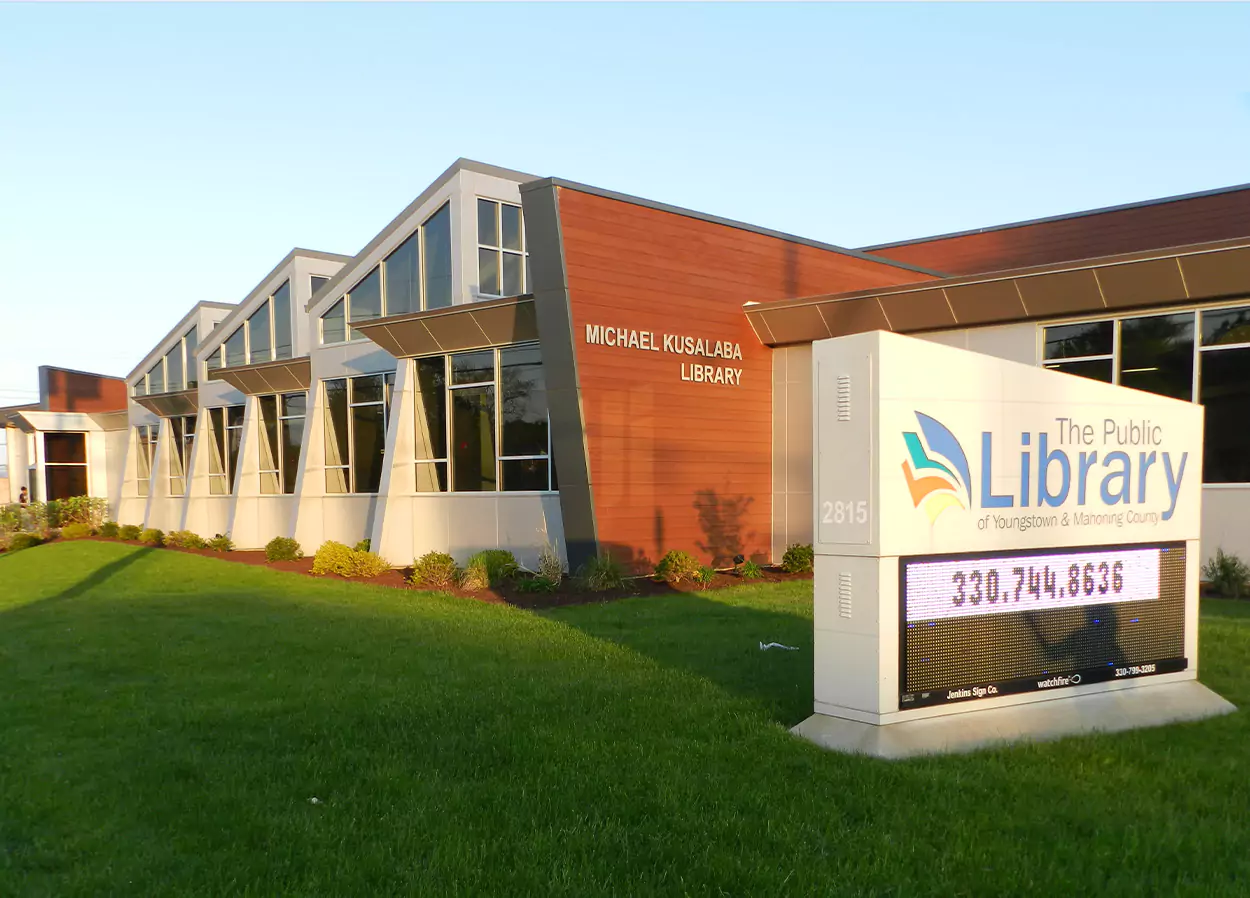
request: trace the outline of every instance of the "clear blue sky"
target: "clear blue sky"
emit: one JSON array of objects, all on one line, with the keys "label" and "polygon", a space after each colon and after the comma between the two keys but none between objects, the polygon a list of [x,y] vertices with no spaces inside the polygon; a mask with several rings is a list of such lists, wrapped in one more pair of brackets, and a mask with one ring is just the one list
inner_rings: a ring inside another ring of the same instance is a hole
[{"label": "clear blue sky", "polygon": [[852,247],[1250,181],[1250,6],[1229,4],[537,5],[289,5],[0,4],[0,405],[33,398],[41,362],[125,375],[196,300],[239,301],[293,245],[353,254],[455,158],[465,156],[543,175],[557,175]]}]

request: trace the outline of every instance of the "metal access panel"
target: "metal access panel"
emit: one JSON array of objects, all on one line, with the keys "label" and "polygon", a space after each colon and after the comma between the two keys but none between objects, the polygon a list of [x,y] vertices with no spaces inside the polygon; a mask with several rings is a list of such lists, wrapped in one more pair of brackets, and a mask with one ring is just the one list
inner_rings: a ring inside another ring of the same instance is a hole
[{"label": "metal access panel", "polygon": [[875,449],[876,405],[874,394],[873,355],[857,351],[816,352],[813,360],[814,374],[815,486],[814,495],[815,533],[817,545],[866,546],[873,542],[875,510],[873,459]]}]

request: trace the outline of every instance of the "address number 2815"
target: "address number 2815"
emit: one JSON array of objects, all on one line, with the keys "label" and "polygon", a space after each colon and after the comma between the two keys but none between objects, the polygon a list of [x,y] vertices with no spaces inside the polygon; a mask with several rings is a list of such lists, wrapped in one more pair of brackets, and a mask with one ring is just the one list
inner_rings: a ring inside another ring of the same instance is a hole
[{"label": "address number 2815", "polygon": [[822,501],[821,506],[821,524],[868,523],[868,504],[866,500],[848,500],[846,501]]}]

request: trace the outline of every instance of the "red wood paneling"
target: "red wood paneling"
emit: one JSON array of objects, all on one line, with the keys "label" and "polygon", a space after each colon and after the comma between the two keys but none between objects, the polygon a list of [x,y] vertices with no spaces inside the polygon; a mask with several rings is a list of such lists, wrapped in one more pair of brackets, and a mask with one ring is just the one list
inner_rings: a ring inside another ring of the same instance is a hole
[{"label": "red wood paneling", "polygon": [[[639,567],[653,563],[668,549],[687,549],[705,561],[724,563],[738,553],[767,559],[771,541],[772,351],[760,344],[742,312],[743,304],[927,280],[927,276],[891,265],[561,187],[559,206],[597,530],[601,545]],[[652,332],[658,345],[669,334],[737,343],[742,360],[694,357],[668,352],[587,344],[587,324]],[[682,381],[682,363],[741,368],[741,383],[734,386]]]},{"label": "red wood paneling", "polygon": [[56,412],[100,412],[121,411],[127,409],[127,390],[125,380],[118,378],[46,367],[46,410]]},{"label": "red wood paneling", "polygon": [[872,250],[872,254],[955,275],[965,275],[1250,236],[1250,188],[1219,194],[1165,202],[959,236],[937,238]]}]

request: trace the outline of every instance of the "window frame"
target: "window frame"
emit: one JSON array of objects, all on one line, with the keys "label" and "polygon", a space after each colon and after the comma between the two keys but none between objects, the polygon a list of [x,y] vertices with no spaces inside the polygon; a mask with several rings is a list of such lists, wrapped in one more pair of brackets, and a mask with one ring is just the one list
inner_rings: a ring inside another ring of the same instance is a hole
[{"label": "window frame", "polygon": [[[323,447],[322,467],[325,471],[336,470],[344,471],[347,490],[343,492],[332,492],[326,484],[324,494],[328,497],[357,496],[366,497],[382,495],[379,484],[379,492],[357,492],[355,470],[356,464],[354,418],[352,412],[353,408],[377,405],[383,406],[383,465],[386,464],[386,437],[392,421],[396,372],[392,370],[321,379],[318,398],[321,406],[322,443]],[[330,413],[325,384],[341,380],[346,381],[346,417],[345,421],[347,453],[343,464],[328,465],[325,434],[326,418]],[[354,380],[375,377],[382,377],[383,399],[360,402],[354,401]]]},{"label": "window frame", "polygon": [[[136,458],[135,480],[139,487],[137,491],[138,496],[145,498],[149,495],[157,444],[159,438],[160,424],[142,424],[134,426],[134,431]],[[146,460],[147,476],[140,476],[138,463],[141,456]]]},{"label": "window frame", "polygon": [[[236,492],[236,483],[242,457],[242,438],[246,423],[246,404],[237,404],[213,406],[206,409],[207,413],[209,436],[219,451],[222,467],[226,470],[219,472],[209,471],[209,497],[227,497],[234,496]],[[230,455],[230,437],[233,430],[240,431],[240,452],[232,467]],[[231,409],[242,409],[243,413],[237,426],[230,424],[230,413]],[[218,411],[221,421],[221,443],[217,443],[218,435],[213,413]],[[224,492],[213,492],[213,483],[225,481],[226,488]]]},{"label": "window frame", "polygon": [[[262,463],[263,455],[258,458],[259,496],[284,496],[297,495],[294,488],[288,493],[285,488],[285,481],[286,470],[284,449],[286,436],[287,420],[301,420],[306,423],[300,442],[301,454],[307,435],[308,411],[307,407],[308,391],[297,390],[280,393],[259,394],[255,397],[259,439],[257,443],[258,455],[262,447],[259,441],[267,439],[265,431],[265,423],[261,403],[262,399],[273,397],[275,414],[277,444],[274,456],[276,467],[272,469],[265,468]],[[300,415],[283,415],[283,398],[296,395],[305,397],[305,412]],[[279,489],[275,492],[266,492],[264,488],[264,479],[266,475],[274,475]]]},{"label": "window frame", "polygon": [[[490,197],[477,195],[475,199],[475,247],[474,260],[477,267],[477,292],[479,296],[494,298],[523,295],[529,290],[528,245],[522,204]],[[521,259],[521,291],[516,294],[502,292],[494,293],[484,290],[482,283],[480,255],[483,250],[495,252],[500,291],[504,288],[503,258],[505,254],[517,256]],[[519,213],[521,246],[520,250],[506,249],[503,244],[502,209],[505,206],[516,208]],[[497,245],[482,244],[480,238],[480,203],[489,203],[493,205],[493,210]]]},{"label": "window frame", "polygon": [[[43,439],[39,440],[44,471],[43,483],[45,498],[50,494],[48,478],[50,469],[73,468],[82,468],[84,473],[84,495],[90,495],[90,449],[88,437],[88,433],[84,431],[69,431],[53,430],[41,432]],[[75,435],[81,437],[83,453],[83,462],[63,462],[50,460],[50,454],[47,448],[47,440],[49,436],[60,436],[63,435]]]},{"label": "window frame", "polygon": [[[170,451],[177,454],[182,474],[175,475],[172,465],[173,454],[170,456],[171,462],[169,469],[169,494],[171,498],[185,498],[189,492],[191,477],[191,462],[195,439],[198,432],[198,414],[176,416],[165,419],[169,425],[163,429],[171,438]],[[175,491],[175,484],[179,479],[182,483],[181,489]],[[192,425],[189,434],[187,428],[188,421]],[[179,422],[180,426],[175,426],[175,422]]]}]

